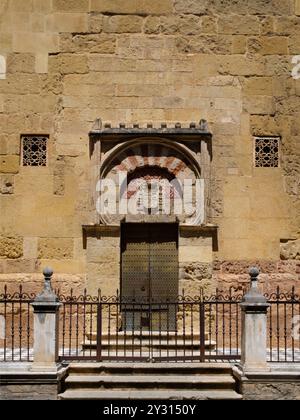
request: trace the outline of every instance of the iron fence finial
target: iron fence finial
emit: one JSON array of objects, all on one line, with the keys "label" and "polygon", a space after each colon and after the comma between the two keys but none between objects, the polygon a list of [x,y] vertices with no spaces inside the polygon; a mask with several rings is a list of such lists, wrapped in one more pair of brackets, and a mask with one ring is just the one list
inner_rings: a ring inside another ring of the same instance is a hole
[{"label": "iron fence finial", "polygon": [[35,302],[58,302],[58,298],[56,294],[54,292],[52,288],[51,283],[52,277],[54,272],[52,268],[48,267],[47,267],[43,270],[44,280],[44,287],[42,293],[41,293],[36,297]]},{"label": "iron fence finial", "polygon": [[249,270],[250,280],[251,278],[251,284],[250,289],[245,295],[243,301],[245,303],[251,304],[266,305],[267,301],[265,297],[260,291],[258,287],[258,277],[260,273],[260,271],[258,267],[251,267]]},{"label": "iron fence finial", "polygon": [[48,292],[51,292],[52,290],[51,283],[52,277],[54,272],[52,268],[48,267],[45,267],[43,271],[44,279],[44,290]]}]

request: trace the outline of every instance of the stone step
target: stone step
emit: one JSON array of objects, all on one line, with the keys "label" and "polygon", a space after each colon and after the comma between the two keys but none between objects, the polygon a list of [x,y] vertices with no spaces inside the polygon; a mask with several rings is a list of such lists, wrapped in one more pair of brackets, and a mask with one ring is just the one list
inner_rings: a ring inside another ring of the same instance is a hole
[{"label": "stone step", "polygon": [[232,390],[190,390],[188,391],[184,389],[164,390],[93,390],[79,389],[77,390],[68,390],[58,396],[58,400],[241,400],[242,396],[234,391]]},{"label": "stone step", "polygon": [[70,363],[68,370],[69,375],[87,375],[91,374],[98,375],[107,375],[111,374],[122,375],[128,374],[135,375],[141,375],[145,374],[154,375],[169,375],[173,374],[180,375],[191,375],[218,374],[222,375],[227,374],[231,375],[232,371],[232,366],[228,363],[175,363],[170,362],[166,363]]},{"label": "stone step", "polygon": [[[195,340],[179,340],[175,341],[161,340],[152,340],[146,339],[140,340],[134,339],[136,340],[129,339],[109,340],[102,340],[101,345],[102,349],[108,349],[106,348],[114,349],[118,348],[120,349],[125,348],[137,350],[150,348],[159,350],[160,349],[176,349],[191,348],[199,349],[200,345],[199,341]],[[97,349],[97,341],[87,341],[84,343],[82,343],[82,350]],[[205,348],[213,350],[216,346],[216,342],[205,341]]]},{"label": "stone step", "polygon": [[219,389],[230,389],[234,390],[235,384],[234,378],[230,375],[218,375],[164,375],[162,376],[150,375],[89,375],[80,376],[71,375],[66,379],[65,383],[68,390],[77,388],[84,389],[105,388],[117,390],[121,390],[125,388],[136,389],[141,389],[145,388],[150,389],[173,389],[175,388],[205,390],[216,388]]},{"label": "stone step", "polygon": [[[169,341],[176,340],[183,340],[183,336],[187,340],[200,341],[200,333],[196,331],[191,332],[187,331],[183,334],[182,332],[168,331],[170,332],[164,331],[155,331],[137,330],[135,331],[131,331],[123,332],[125,331],[115,332],[110,332],[110,333],[103,331],[102,336],[103,340],[109,340],[107,339],[114,340],[119,339],[121,340],[125,337],[131,338],[133,336],[138,339],[147,339],[151,338],[156,339],[162,338],[163,339],[168,339]],[[91,333],[86,333],[86,336],[89,341],[97,341],[97,335],[96,331]],[[205,340],[209,341],[210,338],[209,333],[205,332]]]}]

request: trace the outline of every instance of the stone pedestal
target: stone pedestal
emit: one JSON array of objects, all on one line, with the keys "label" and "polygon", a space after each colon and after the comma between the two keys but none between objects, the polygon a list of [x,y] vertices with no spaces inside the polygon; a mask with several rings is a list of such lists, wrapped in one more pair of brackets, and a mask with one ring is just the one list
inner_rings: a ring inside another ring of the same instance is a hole
[{"label": "stone pedestal", "polygon": [[44,291],[38,296],[32,304],[34,311],[34,362],[31,370],[40,371],[57,371],[58,351],[58,332],[59,310],[60,305],[58,298],[52,290],[51,287],[51,278],[54,272],[50,269],[44,269],[45,282]]},{"label": "stone pedestal", "polygon": [[257,268],[250,268],[251,283],[251,287],[249,291],[245,296],[241,305],[242,313],[242,348],[241,361],[243,372],[260,371],[268,371],[269,369],[267,362],[267,312],[270,305],[267,302],[264,296],[260,292],[257,286],[259,271]]}]

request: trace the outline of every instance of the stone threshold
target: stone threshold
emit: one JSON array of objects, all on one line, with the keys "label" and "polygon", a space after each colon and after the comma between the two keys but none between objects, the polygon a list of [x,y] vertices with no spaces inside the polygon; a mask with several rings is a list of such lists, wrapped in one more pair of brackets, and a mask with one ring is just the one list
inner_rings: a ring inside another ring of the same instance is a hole
[{"label": "stone threshold", "polygon": [[244,372],[239,365],[233,367],[233,374],[236,379],[243,382],[261,382],[259,383],[268,382],[295,382],[300,383],[300,363],[293,363],[283,367],[281,363],[280,366],[274,366],[274,364],[269,364],[270,371],[253,371]]},{"label": "stone threshold", "polygon": [[48,371],[46,370],[36,371],[32,369],[33,363],[0,363],[0,386],[5,385],[16,385],[21,384],[25,385],[38,384],[57,384],[64,378],[67,373],[67,369],[58,363],[56,371]]}]

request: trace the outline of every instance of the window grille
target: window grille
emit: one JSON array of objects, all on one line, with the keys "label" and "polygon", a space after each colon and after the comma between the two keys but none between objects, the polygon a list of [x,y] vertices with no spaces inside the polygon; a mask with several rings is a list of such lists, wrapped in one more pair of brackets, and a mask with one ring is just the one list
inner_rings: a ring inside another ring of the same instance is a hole
[{"label": "window grille", "polygon": [[22,166],[38,166],[43,167],[47,166],[47,156],[48,136],[22,136]]},{"label": "window grille", "polygon": [[255,167],[267,167],[272,168],[279,167],[280,137],[256,137],[255,140]]}]

